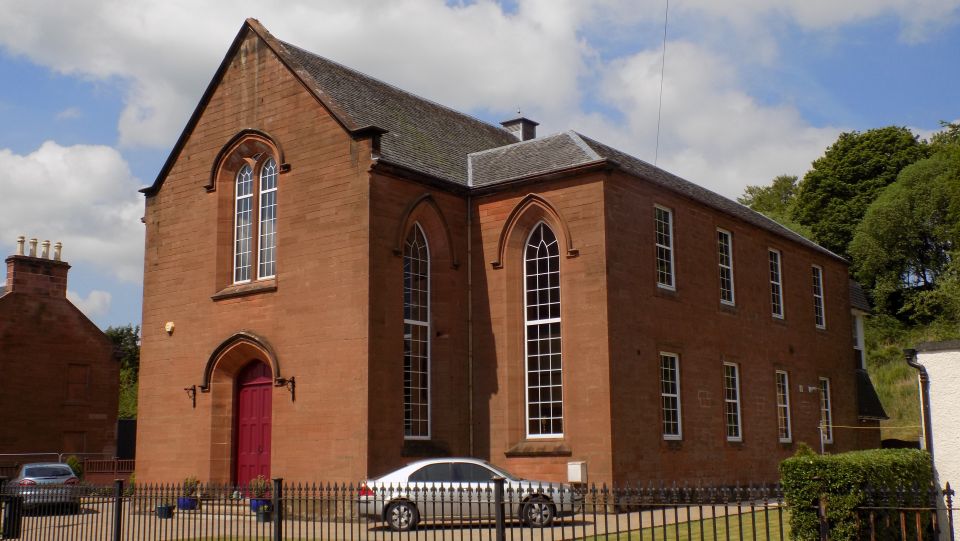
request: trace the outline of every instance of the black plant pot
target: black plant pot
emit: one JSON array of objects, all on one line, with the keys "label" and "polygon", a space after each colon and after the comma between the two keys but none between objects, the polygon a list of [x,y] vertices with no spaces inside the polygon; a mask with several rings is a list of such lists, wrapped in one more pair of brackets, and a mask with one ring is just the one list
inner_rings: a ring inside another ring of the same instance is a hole
[{"label": "black plant pot", "polygon": [[156,508],[156,514],[157,518],[162,519],[169,519],[173,518],[173,511],[175,507],[174,505],[158,505]]},{"label": "black plant pot", "polygon": [[256,518],[257,522],[264,523],[272,521],[272,510],[269,505],[265,505],[258,508],[256,512]]}]

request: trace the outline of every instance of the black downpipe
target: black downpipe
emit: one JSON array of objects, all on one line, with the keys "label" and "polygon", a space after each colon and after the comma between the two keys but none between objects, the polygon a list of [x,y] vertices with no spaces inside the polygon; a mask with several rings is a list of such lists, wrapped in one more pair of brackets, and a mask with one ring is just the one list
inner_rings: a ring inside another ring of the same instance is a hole
[{"label": "black downpipe", "polygon": [[922,414],[922,427],[923,431],[925,448],[932,457],[934,453],[932,435],[932,427],[930,410],[929,389],[929,377],[925,367],[917,362],[917,349],[908,348],[903,350],[907,364],[919,372]]}]

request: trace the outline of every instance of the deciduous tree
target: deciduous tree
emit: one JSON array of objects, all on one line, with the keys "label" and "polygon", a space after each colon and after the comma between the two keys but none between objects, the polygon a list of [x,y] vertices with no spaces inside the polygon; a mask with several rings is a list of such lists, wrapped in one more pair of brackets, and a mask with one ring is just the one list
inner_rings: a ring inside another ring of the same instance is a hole
[{"label": "deciduous tree", "polygon": [[824,155],[813,162],[811,169],[800,184],[791,216],[799,223],[810,228],[816,242],[842,256],[849,256],[848,247],[855,229],[869,206],[885,187],[893,183],[903,168],[928,155],[928,146],[922,142],[907,128],[891,126],[860,132],[842,133],[836,142],[827,149]]}]

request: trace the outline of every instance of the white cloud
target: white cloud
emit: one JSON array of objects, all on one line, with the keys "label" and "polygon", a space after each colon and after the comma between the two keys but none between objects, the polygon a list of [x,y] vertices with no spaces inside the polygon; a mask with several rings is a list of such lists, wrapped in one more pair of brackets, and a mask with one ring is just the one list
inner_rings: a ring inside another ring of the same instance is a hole
[{"label": "white cloud", "polygon": [[[0,46],[62,73],[124,85],[124,105],[118,124],[120,145],[168,148],[174,142],[245,16],[258,17],[276,36],[454,108],[507,117],[518,109],[542,122],[542,133],[575,128],[650,160],[654,157],[663,0],[520,0],[511,12],[494,0],[448,3],[441,0],[211,1],[155,0],[121,3],[98,0],[7,2],[0,23]],[[918,40],[957,20],[957,0],[785,0],[777,3],[766,0],[688,0],[671,5],[671,23],[697,28],[687,40],[669,43],[659,164],[733,197],[747,184],[765,182],[778,173],[802,173],[840,131],[839,127],[813,128],[791,104],[760,103],[742,81],[740,69],[746,64],[771,67],[778,57],[778,32],[787,26],[820,33],[826,38],[842,27],[886,17],[899,21],[903,40]],[[583,113],[582,103],[602,100],[602,112]],[[616,58],[602,57],[596,48],[607,39],[619,45],[603,52]]]},{"label": "white cloud", "polygon": [[606,67],[600,79],[598,91],[607,103],[623,114],[622,121],[615,125],[607,119],[593,115],[574,120],[586,134],[604,133],[609,143],[652,163],[657,157],[657,165],[732,198],[738,196],[747,184],[765,184],[778,174],[803,174],[809,167],[812,157],[819,156],[841,131],[839,127],[816,128],[809,126],[796,109],[783,105],[765,105],[752,98],[740,85],[736,67],[726,59],[690,42],[669,42],[668,48],[669,61],[664,80],[663,101],[659,147],[657,152],[657,133],[661,56],[658,50],[644,51],[612,63]]},{"label": "white cloud", "polygon": [[8,4],[0,21],[0,45],[60,72],[101,80],[116,78],[127,82],[125,105],[118,125],[121,144],[166,147],[173,142],[245,17],[256,16],[278,37],[457,108],[511,111],[519,106],[526,109],[533,99],[547,109],[575,106],[577,99],[577,77],[583,65],[583,48],[577,30],[575,2],[524,1],[516,13],[506,14],[495,2],[484,0],[461,6],[449,6],[440,1],[404,0],[386,3],[377,1],[275,3],[158,1],[110,3],[94,0],[77,0],[65,4],[52,0],[40,0]]},{"label": "white cloud", "polygon": [[66,295],[69,301],[84,313],[88,318],[93,319],[106,315],[110,311],[112,296],[110,292],[98,290],[93,290],[89,292],[86,298],[84,298],[74,291],[68,290]]},{"label": "white cloud", "polygon": [[138,282],[142,279],[143,227],[139,220],[143,212],[142,196],[136,192],[140,182],[133,178],[126,162],[116,149],[104,146],[77,145],[65,147],[48,140],[34,152],[24,155],[17,154],[8,149],[0,149],[0,195],[0,244],[12,245],[18,235],[63,242],[63,259],[76,266],[80,264],[101,270],[123,281]]},{"label": "white cloud", "polygon": [[56,120],[67,120],[76,119],[81,117],[83,113],[79,108],[73,107],[69,107],[63,110],[62,110],[56,114]]}]

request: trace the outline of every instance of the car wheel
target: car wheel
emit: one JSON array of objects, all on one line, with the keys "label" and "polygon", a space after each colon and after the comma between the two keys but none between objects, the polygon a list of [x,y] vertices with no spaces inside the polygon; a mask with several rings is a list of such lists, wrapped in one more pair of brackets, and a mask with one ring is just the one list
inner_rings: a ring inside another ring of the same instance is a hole
[{"label": "car wheel", "polygon": [[535,527],[549,527],[553,522],[556,513],[554,505],[546,499],[538,498],[529,501],[524,504],[521,511],[521,518],[524,524]]},{"label": "car wheel", "polygon": [[419,520],[419,514],[415,505],[406,501],[400,501],[392,504],[388,507],[386,515],[387,522],[391,530],[400,532],[407,531],[414,529]]}]

